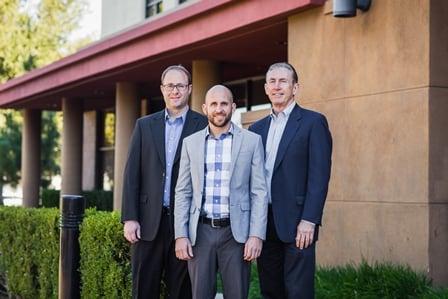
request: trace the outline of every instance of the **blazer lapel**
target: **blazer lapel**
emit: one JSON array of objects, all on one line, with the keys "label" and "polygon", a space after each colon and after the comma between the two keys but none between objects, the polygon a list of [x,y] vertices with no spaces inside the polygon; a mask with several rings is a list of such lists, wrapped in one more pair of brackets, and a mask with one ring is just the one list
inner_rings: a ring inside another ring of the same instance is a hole
[{"label": "blazer lapel", "polygon": [[[265,149],[266,147],[267,136],[268,134],[271,120],[271,116],[267,116],[269,117],[266,117],[264,123],[263,121],[263,126],[262,126],[260,134],[262,138],[263,148]],[[267,151],[264,151],[264,152],[265,153]]]},{"label": "blazer lapel", "polygon": [[[202,129],[204,130],[200,130],[201,134],[198,134],[198,139],[193,143],[197,145],[192,153],[195,157],[196,158],[192,159],[190,160],[196,163],[191,163],[191,171],[193,171],[193,167],[195,167],[198,174],[199,181],[199,185],[201,192],[204,188],[204,184],[205,152],[205,143],[206,129]],[[201,207],[203,198],[199,198],[200,202],[196,202],[197,206],[197,207]],[[193,183],[194,185],[194,180]]]},{"label": "blazer lapel", "polygon": [[295,135],[296,132],[300,126],[301,113],[300,112],[301,108],[296,104],[289,117],[282,136],[280,142],[273,170],[275,171],[278,166],[282,160],[291,141]]},{"label": "blazer lapel", "polygon": [[165,167],[166,160],[165,159],[165,129],[164,110],[162,110],[154,119],[151,125],[152,133],[154,137],[155,146],[157,150],[161,164]]},{"label": "blazer lapel", "polygon": [[233,138],[232,142],[231,159],[230,171],[229,173],[231,179],[235,165],[242,143],[242,133],[240,128],[235,125],[233,125]]},{"label": "blazer lapel", "polygon": [[190,135],[195,132],[198,124],[198,117],[191,112],[191,110],[188,110],[185,120],[185,123],[183,127],[182,131],[176,151],[173,164],[175,164],[180,158],[181,149],[182,145],[182,142],[185,137]]}]

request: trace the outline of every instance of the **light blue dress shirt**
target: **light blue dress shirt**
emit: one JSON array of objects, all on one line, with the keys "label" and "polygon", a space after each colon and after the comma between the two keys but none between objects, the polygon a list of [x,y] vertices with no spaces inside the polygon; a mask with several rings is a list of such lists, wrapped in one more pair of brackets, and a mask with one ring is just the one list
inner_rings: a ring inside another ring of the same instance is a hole
[{"label": "light blue dress shirt", "polygon": [[180,115],[176,118],[171,117],[165,108],[165,159],[166,163],[165,168],[165,182],[164,187],[163,206],[168,207],[170,206],[170,200],[171,180],[173,164],[178,145],[185,121],[188,108]]},{"label": "light blue dress shirt", "polygon": [[274,167],[279,145],[285,128],[290,115],[296,104],[294,100],[292,103],[281,112],[276,115],[271,110],[271,120],[266,142],[265,172],[266,176],[267,182],[268,195],[269,203],[272,203],[271,192],[271,184],[273,172]]}]

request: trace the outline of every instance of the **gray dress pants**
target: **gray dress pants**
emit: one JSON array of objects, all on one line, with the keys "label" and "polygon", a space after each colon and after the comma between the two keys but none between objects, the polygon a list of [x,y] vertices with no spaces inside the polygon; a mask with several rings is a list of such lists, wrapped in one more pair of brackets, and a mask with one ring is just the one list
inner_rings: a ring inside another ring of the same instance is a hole
[{"label": "gray dress pants", "polygon": [[223,285],[224,298],[235,299],[244,299],[248,297],[250,274],[250,262],[243,261],[244,245],[235,241],[230,226],[222,228],[213,228],[210,224],[198,223],[196,244],[193,248],[193,253],[194,257],[188,261],[188,271],[191,279],[193,299],[214,299],[216,292],[216,283],[217,271],[221,274]]}]

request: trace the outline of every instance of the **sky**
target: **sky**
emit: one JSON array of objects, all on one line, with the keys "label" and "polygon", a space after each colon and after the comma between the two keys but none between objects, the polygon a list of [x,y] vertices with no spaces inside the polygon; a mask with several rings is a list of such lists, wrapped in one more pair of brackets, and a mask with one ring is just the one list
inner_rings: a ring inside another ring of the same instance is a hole
[{"label": "sky", "polygon": [[72,33],[69,39],[73,41],[81,38],[87,36],[91,35],[94,40],[99,40],[101,33],[101,4],[102,0],[87,0],[88,8],[87,13],[83,15],[82,19],[81,19],[79,28]]}]

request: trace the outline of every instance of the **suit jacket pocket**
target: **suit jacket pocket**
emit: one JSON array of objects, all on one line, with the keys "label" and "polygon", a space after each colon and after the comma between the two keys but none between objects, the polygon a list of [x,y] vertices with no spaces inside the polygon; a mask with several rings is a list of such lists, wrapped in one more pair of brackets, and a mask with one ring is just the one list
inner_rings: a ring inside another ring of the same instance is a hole
[{"label": "suit jacket pocket", "polygon": [[191,215],[193,213],[197,210],[196,206],[194,205],[195,204],[191,205],[190,210]]},{"label": "suit jacket pocket", "polygon": [[302,205],[304,204],[305,196],[296,196],[296,202],[298,205]]}]

